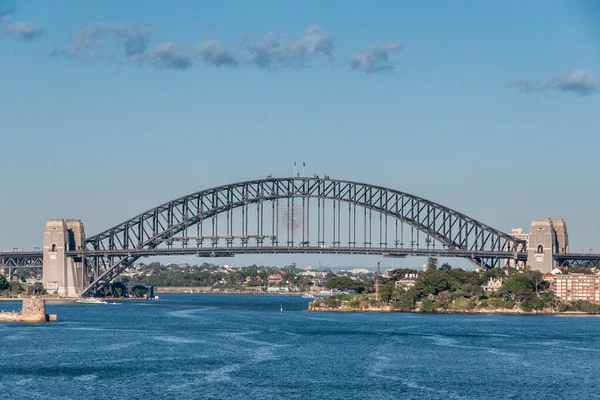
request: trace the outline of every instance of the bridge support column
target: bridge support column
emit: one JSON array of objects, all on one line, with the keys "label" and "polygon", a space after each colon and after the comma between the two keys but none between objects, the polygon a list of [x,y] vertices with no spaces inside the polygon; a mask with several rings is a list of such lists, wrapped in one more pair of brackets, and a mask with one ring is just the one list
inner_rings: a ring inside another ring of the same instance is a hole
[{"label": "bridge support column", "polygon": [[83,290],[86,280],[87,273],[84,260],[68,257],[66,252],[81,250],[85,240],[85,236],[83,224],[80,220],[73,220],[54,219],[47,221],[44,237],[43,266],[43,285],[49,294],[55,294],[65,297],[78,297]]},{"label": "bridge support column", "polygon": [[532,222],[528,243],[528,258],[527,263],[532,269],[545,273],[552,271],[557,265],[554,255],[558,253],[564,253],[568,252],[568,235],[565,221],[560,219],[537,219]]}]

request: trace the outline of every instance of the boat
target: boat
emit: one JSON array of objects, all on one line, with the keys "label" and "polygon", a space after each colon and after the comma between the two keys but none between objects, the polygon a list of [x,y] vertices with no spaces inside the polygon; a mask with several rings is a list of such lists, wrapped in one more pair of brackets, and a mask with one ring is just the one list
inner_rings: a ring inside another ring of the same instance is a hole
[{"label": "boat", "polygon": [[315,297],[314,295],[310,294],[305,294],[301,297],[303,298],[310,299],[314,299]]},{"label": "boat", "polygon": [[83,304],[107,304],[107,302],[99,299],[97,298],[84,298],[86,299],[77,300],[76,303]]}]

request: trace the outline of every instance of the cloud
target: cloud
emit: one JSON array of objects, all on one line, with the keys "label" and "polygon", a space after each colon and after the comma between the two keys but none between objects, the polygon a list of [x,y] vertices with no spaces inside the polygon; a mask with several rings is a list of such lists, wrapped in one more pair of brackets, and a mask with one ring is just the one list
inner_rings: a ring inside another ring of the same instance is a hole
[{"label": "cloud", "polygon": [[588,71],[579,69],[572,69],[559,76],[553,77],[545,83],[534,82],[529,80],[518,80],[509,82],[506,87],[517,88],[523,93],[541,92],[549,90],[555,90],[574,93],[583,96],[588,96],[600,92],[600,83],[594,74]]},{"label": "cloud", "polygon": [[97,23],[93,23],[78,29],[74,36],[71,48],[67,50],[54,50],[51,55],[56,56],[67,56],[73,58],[102,58],[106,57],[102,53],[97,51],[97,48],[104,45],[121,47],[128,61],[136,61],[146,51],[150,37],[150,33],[147,29],[128,25]]},{"label": "cloud", "polygon": [[356,70],[360,70],[367,73],[387,72],[395,67],[387,62],[391,54],[396,52],[403,48],[402,44],[394,42],[389,42],[384,44],[375,45],[368,49],[359,51],[348,59],[348,63],[351,69]]},{"label": "cloud", "polygon": [[598,80],[593,73],[585,70],[574,69],[568,71],[561,76],[555,77],[549,81],[547,86],[550,88],[568,92],[572,92],[584,96],[590,95],[598,92],[600,88]]},{"label": "cloud", "polygon": [[229,50],[223,47],[218,42],[210,40],[202,43],[197,46],[197,54],[204,63],[210,66],[221,67],[225,66],[232,67],[236,67],[239,65],[238,56]]},{"label": "cloud", "polygon": [[508,82],[506,86],[510,88],[517,88],[523,93],[529,93],[537,91],[543,89],[544,85],[538,82],[527,80],[516,80]]},{"label": "cloud", "polygon": [[165,42],[156,46],[151,55],[152,62],[155,67],[182,70],[189,69],[193,63],[193,56],[172,42]]},{"label": "cloud", "polygon": [[20,22],[18,23],[13,23],[7,26],[5,29],[6,34],[10,37],[16,40],[34,40],[40,38],[43,34],[44,31],[43,28],[27,23]]},{"label": "cloud", "polygon": [[280,37],[272,33],[265,35],[261,40],[248,44],[246,47],[250,54],[246,58],[249,63],[263,69],[267,69],[273,67],[285,67],[302,68],[310,66],[310,62],[316,58],[322,58],[325,62],[329,62],[333,60],[332,52],[334,45],[332,36],[319,25],[313,24],[306,28],[301,37],[295,39],[289,35],[284,35]]},{"label": "cloud", "polygon": [[0,3],[0,24],[8,19],[10,15],[14,14],[15,10],[14,8],[9,8],[7,5],[3,5],[1,0]]}]

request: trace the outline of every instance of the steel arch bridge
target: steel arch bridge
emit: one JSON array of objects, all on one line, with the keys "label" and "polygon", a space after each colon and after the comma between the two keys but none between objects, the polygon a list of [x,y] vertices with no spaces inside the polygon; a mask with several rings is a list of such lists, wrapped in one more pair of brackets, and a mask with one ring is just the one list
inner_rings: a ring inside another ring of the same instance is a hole
[{"label": "steel arch bridge", "polygon": [[397,190],[362,183],[315,177],[271,178],[236,183],[200,191],[171,201],[149,210],[85,240],[85,249],[67,255],[82,259],[92,271],[90,284],[81,295],[91,295],[106,285],[142,256],[193,254],[200,256],[231,256],[237,254],[278,253],[321,253],[372,254],[401,257],[408,255],[463,257],[478,265],[489,267],[497,266],[501,259],[526,259],[525,242],[511,236],[440,204]]}]

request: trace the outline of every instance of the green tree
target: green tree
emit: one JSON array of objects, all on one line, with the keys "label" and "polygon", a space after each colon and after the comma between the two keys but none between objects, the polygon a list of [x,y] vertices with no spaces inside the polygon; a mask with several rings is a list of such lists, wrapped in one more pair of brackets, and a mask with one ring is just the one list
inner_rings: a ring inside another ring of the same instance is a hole
[{"label": "green tree", "polygon": [[427,269],[437,269],[438,263],[438,259],[434,257],[429,257],[427,261]]},{"label": "green tree", "polygon": [[418,295],[414,288],[410,289],[402,292],[396,304],[396,308],[407,311],[413,310],[415,308]]},{"label": "green tree", "polygon": [[336,277],[329,279],[326,284],[325,287],[329,289],[346,290],[354,290],[360,293],[364,290],[364,286],[358,282],[355,281],[348,277],[344,276],[336,276]]},{"label": "green tree", "polygon": [[441,265],[439,269],[443,271],[450,271],[452,268],[450,264],[446,263],[445,263]]},{"label": "green tree", "polygon": [[379,290],[380,298],[383,302],[387,303],[391,300],[394,290],[394,282],[386,282],[388,283],[381,284]]},{"label": "green tree", "polygon": [[441,292],[450,289],[450,285],[447,274],[446,272],[435,269],[429,269],[421,274],[415,283],[414,288],[419,298],[424,298],[430,295],[436,295]]}]

